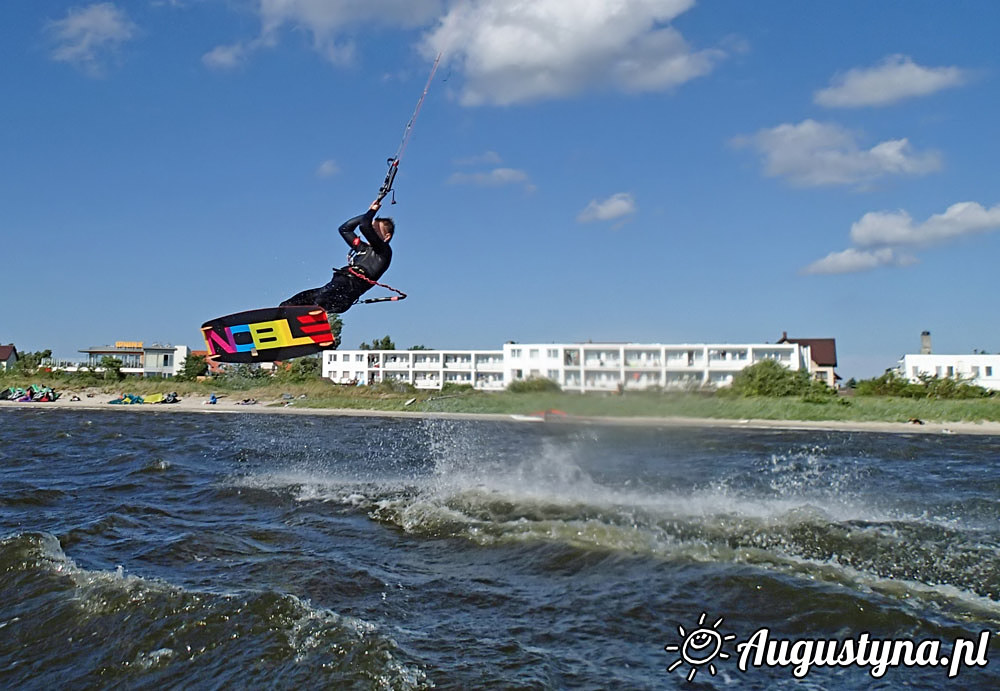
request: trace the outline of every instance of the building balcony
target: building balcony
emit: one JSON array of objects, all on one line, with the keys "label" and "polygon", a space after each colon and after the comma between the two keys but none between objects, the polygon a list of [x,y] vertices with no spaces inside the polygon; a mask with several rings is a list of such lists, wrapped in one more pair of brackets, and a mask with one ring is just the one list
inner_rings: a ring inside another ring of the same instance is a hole
[{"label": "building balcony", "polygon": [[655,386],[662,386],[662,382],[659,377],[642,377],[638,378],[630,377],[625,380],[624,385],[626,389],[639,390]]},{"label": "building balcony", "polygon": [[477,371],[486,372],[498,372],[503,371],[504,367],[503,362],[478,362],[475,367]]},{"label": "building balcony", "polygon": [[617,391],[622,383],[618,381],[609,381],[605,382],[586,382],[583,387],[585,390],[608,391]]},{"label": "building balcony", "polygon": [[708,361],[707,367],[712,370],[718,370],[739,371],[750,365],[749,361],[721,360]]}]

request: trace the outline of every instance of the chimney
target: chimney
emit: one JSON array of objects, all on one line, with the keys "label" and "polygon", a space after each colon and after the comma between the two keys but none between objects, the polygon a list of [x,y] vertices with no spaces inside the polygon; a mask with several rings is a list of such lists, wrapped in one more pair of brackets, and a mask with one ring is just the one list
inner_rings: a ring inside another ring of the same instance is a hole
[{"label": "chimney", "polygon": [[929,331],[923,331],[921,334],[921,347],[920,354],[932,354],[931,339],[931,335]]}]

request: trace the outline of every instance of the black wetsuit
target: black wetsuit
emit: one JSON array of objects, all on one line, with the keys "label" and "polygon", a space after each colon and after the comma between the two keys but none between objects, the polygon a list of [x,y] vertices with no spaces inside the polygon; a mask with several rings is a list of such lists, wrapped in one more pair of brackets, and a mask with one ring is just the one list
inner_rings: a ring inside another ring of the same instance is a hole
[{"label": "black wetsuit", "polygon": [[[280,306],[295,305],[319,305],[329,313],[344,313],[388,270],[392,255],[391,248],[375,231],[372,224],[376,211],[370,210],[345,222],[339,228],[340,234],[351,248],[347,266],[335,270],[331,281],[321,287],[303,291],[283,302]],[[367,243],[361,240],[354,232],[356,228],[360,229]],[[351,270],[370,279],[366,280],[352,274]]]}]

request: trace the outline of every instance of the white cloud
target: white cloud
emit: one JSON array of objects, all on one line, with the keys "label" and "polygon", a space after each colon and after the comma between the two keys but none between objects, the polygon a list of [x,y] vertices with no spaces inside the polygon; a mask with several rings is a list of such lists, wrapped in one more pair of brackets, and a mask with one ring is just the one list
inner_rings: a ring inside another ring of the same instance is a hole
[{"label": "white cloud", "polygon": [[425,26],[443,11],[443,0],[257,0],[256,9],[261,25],[259,37],[217,47],[202,57],[206,64],[215,67],[232,67],[242,63],[259,49],[276,43],[282,30],[286,28],[304,32],[310,36],[313,48],[332,63],[341,64],[353,61],[356,48],[350,37],[346,35],[354,27],[368,29],[372,24],[410,28]]},{"label": "white cloud", "polygon": [[895,212],[870,212],[853,224],[850,233],[851,240],[859,246],[904,245],[928,245],[952,240],[968,235],[1000,229],[1000,204],[988,209],[975,202],[961,202],[951,205],[944,213],[933,215],[923,223],[915,224],[909,214],[902,210]]},{"label": "white cloud", "polygon": [[834,252],[804,268],[802,273],[809,274],[835,274],[854,273],[871,270],[882,266],[897,265],[903,266],[912,264],[917,260],[909,256],[898,257],[892,248],[882,248],[875,250],[861,250],[854,248],[849,248],[840,252]]},{"label": "white cloud", "polygon": [[441,0],[258,0],[263,32],[268,33],[288,24],[310,31],[315,37],[322,39],[349,25],[374,23],[412,28],[422,26],[440,14],[445,3]]},{"label": "white cloud", "polygon": [[65,18],[50,22],[46,27],[56,44],[51,54],[52,60],[70,63],[90,75],[98,76],[103,73],[104,61],[113,55],[120,46],[135,37],[138,27],[128,19],[125,13],[110,2],[97,3],[81,8],[71,8]]},{"label": "white cloud", "polygon": [[220,70],[233,69],[243,64],[250,50],[246,44],[240,43],[226,45],[220,45],[214,48],[210,51],[202,56],[203,63],[211,68]]},{"label": "white cloud", "polygon": [[449,179],[450,184],[467,184],[491,187],[523,183],[530,186],[529,177],[525,171],[511,168],[502,167],[483,172],[465,173],[453,173]]},{"label": "white cloud", "polygon": [[607,221],[621,219],[636,212],[636,206],[634,196],[630,193],[621,192],[602,200],[592,200],[577,216],[577,222]]},{"label": "white cloud", "polygon": [[324,177],[322,178],[330,177],[339,173],[340,169],[337,163],[331,159],[327,159],[320,164],[317,169],[316,172],[317,177]]},{"label": "white cloud", "polygon": [[955,67],[942,67],[932,68],[920,66],[904,55],[892,55],[873,67],[852,69],[833,78],[830,86],[815,93],[814,102],[822,106],[846,108],[870,106],[886,106],[908,98],[928,95],[944,89],[962,85],[967,79],[966,71]]},{"label": "white cloud", "polygon": [[691,8],[695,0],[513,0],[505,2],[472,0],[453,4],[434,29],[426,35],[423,48],[427,57],[440,53],[466,77],[460,100],[466,105],[505,104],[573,95],[590,88],[612,88],[627,92],[660,91],[709,73],[724,54],[719,50],[692,51],[678,31],[665,24]]},{"label": "white cloud", "polygon": [[665,90],[709,73],[726,54],[720,49],[693,51],[678,31],[666,24],[694,6],[693,0],[407,0],[256,0],[254,6],[260,22],[259,36],[216,47],[204,56],[205,63],[215,68],[231,68],[244,62],[262,47],[276,43],[286,29],[308,35],[315,50],[334,63],[354,60],[356,31],[370,31],[372,24],[406,29],[427,28],[420,48],[429,59],[444,51],[453,73],[464,76],[460,97],[464,104],[502,104],[572,95],[588,89],[611,89],[629,92]]},{"label": "white cloud", "polygon": [[830,254],[803,269],[804,274],[837,274],[858,272],[891,265],[904,266],[917,262],[915,258],[907,254],[899,254],[900,248],[924,247],[958,239],[964,236],[1000,229],[1000,203],[988,209],[975,202],[962,202],[951,205],[944,213],[934,215],[922,223],[915,223],[909,214],[903,210],[892,212],[869,212],[851,226],[850,241],[859,246]]},{"label": "white cloud", "polygon": [[753,146],[764,156],[765,175],[785,177],[790,183],[801,186],[850,185],[867,183],[887,175],[921,175],[938,170],[941,165],[937,152],[916,152],[907,139],[887,140],[867,149],[860,148],[856,134],[836,124],[822,123],[808,119],[798,124],[783,124],[773,128],[762,130],[753,135],[734,139],[733,144],[737,146]]}]

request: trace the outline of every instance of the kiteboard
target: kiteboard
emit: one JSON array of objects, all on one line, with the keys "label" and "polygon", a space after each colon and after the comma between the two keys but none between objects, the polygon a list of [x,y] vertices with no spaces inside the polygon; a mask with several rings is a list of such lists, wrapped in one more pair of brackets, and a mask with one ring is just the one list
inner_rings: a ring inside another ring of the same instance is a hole
[{"label": "kiteboard", "polygon": [[213,319],[204,323],[201,328],[208,352],[207,360],[220,363],[250,363],[269,362],[310,355],[332,347],[335,342],[326,313],[319,305],[275,307],[246,311]]}]

